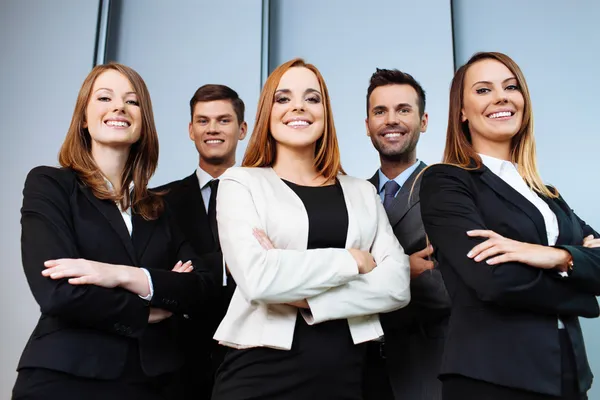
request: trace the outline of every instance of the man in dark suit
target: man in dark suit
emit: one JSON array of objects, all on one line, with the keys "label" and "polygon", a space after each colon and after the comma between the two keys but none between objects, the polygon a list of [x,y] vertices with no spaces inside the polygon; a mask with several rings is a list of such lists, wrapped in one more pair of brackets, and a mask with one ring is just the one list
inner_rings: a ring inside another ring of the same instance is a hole
[{"label": "man in dark suit", "polygon": [[367,114],[366,123],[367,133],[380,156],[381,167],[370,180],[379,192],[393,230],[404,250],[410,257],[411,281],[411,303],[406,307],[397,311],[380,315],[384,336],[379,342],[368,342],[363,389],[364,399],[388,399],[433,400],[441,398],[441,383],[437,380],[450,306],[450,301],[439,270],[430,259],[432,248],[428,246],[420,212],[419,197],[419,174],[427,166],[416,158],[416,149],[420,134],[426,131],[428,118],[425,108],[425,92],[416,80],[410,75],[397,70],[377,69],[371,78],[367,94]]},{"label": "man in dark suit", "polygon": [[185,350],[186,358],[184,366],[178,377],[173,399],[210,399],[215,373],[223,358],[225,349],[212,339],[217,327],[225,314],[235,287],[233,280],[227,272],[220,247],[216,221],[216,198],[219,176],[235,164],[236,149],[239,141],[244,139],[248,127],[244,119],[244,104],[236,92],[227,86],[210,84],[200,87],[190,101],[191,120],[189,124],[189,137],[195,143],[199,156],[199,167],[189,176],[156,189],[168,191],[165,198],[181,229],[195,251],[210,266],[216,281],[222,283],[218,303],[201,317],[181,319],[180,324],[181,331],[180,344]]}]

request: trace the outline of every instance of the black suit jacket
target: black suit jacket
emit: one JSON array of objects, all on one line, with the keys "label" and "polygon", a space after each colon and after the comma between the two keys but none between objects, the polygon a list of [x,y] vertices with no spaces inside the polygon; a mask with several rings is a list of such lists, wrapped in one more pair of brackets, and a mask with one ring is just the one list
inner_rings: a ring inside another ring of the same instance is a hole
[{"label": "black suit jacket", "polygon": [[223,255],[217,246],[211,230],[197,176],[195,172],[180,181],[175,181],[154,190],[166,191],[165,198],[181,230],[195,251],[210,269],[214,279],[218,285],[218,291],[215,302],[204,309],[202,313],[192,318],[179,320],[179,334],[180,342],[185,350],[185,363],[181,373],[179,385],[183,388],[177,396],[182,399],[186,394],[190,398],[197,398],[202,395],[209,396],[212,390],[212,383],[216,370],[221,362],[224,351],[213,338],[215,331],[225,314],[227,304],[232,297],[227,288],[222,286],[223,274]]},{"label": "black suit jacket", "polygon": [[[174,318],[169,318],[157,324],[148,324],[149,306],[165,309],[177,314],[197,314],[214,292],[214,281],[170,218],[168,209],[157,220],[147,221],[134,213],[132,217],[133,233],[131,238],[115,202],[97,199],[88,187],[82,184],[73,170],[39,166],[29,173],[25,184],[22,211],[22,258],[24,270],[32,292],[41,309],[41,317],[25,348],[18,367],[42,367],[83,377],[113,379],[122,376],[128,354],[132,351],[139,352],[139,364],[147,376],[155,376],[174,371],[181,365],[181,359],[173,332]],[[54,280],[41,275],[46,259],[81,258],[108,263],[144,267],[151,273],[155,294],[149,303],[135,294],[120,288],[109,289],[92,285],[71,286],[66,279]],[[195,267],[194,273],[182,274],[170,271],[177,261],[192,259]]]},{"label": "black suit jacket", "polygon": [[465,255],[485,238],[468,238],[466,231],[476,229],[489,229],[514,240],[541,245],[548,245],[543,217],[536,207],[486,167],[470,170],[442,164],[430,167],[423,175],[420,194],[423,221],[452,300],[452,311],[441,374],[458,374],[495,384],[557,396],[561,395],[561,356],[557,324],[558,316],[563,321],[573,344],[580,390],[585,391],[591,387],[592,375],[588,363],[578,317],[598,317],[599,309],[595,296],[600,294],[600,248],[591,249],[582,247],[583,239],[588,234],[599,235],[576,216],[562,198],[554,199],[544,198],[557,217],[560,233],[556,246],[566,249],[573,257],[575,267],[568,278],[561,278],[556,271],[534,268],[521,263],[511,262],[490,266],[483,262],[476,262]]},{"label": "black suit jacket", "polygon": [[[450,308],[450,300],[437,264],[434,269],[423,273],[411,280],[411,301],[408,306],[392,312],[380,314],[380,318],[385,335],[387,364],[390,381],[396,398],[404,398],[430,400],[440,398],[440,386],[437,378]],[[419,191],[420,182],[417,178],[426,165],[422,161],[401,188],[387,214],[394,232],[406,254],[410,255],[425,248],[427,244],[425,232],[421,218]],[[377,171],[369,181],[378,189],[379,185],[379,175]]]}]

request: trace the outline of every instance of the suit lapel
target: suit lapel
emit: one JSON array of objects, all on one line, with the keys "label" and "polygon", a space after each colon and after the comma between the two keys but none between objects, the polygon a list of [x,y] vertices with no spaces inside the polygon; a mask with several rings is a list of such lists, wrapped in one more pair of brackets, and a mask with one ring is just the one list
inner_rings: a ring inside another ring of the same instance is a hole
[{"label": "suit lapel", "polygon": [[568,206],[559,199],[554,199],[543,197],[542,198],[548,205],[555,215],[557,219],[559,230],[559,235],[556,244],[558,245],[575,243],[579,241],[574,239],[574,233],[581,230],[579,224],[574,221],[568,208]]},{"label": "suit lapel", "polygon": [[133,213],[132,217],[133,231],[131,240],[135,249],[138,260],[141,260],[144,253],[147,247],[149,240],[153,233],[158,220],[146,220],[138,214]]},{"label": "suit lapel", "polygon": [[415,204],[419,202],[419,189],[417,185],[414,186],[415,190],[412,190],[416,179],[420,173],[426,166],[422,161],[419,165],[402,186],[399,192],[396,196],[389,210],[386,210],[391,226],[394,227],[407,213]]},{"label": "suit lapel", "polygon": [[101,200],[94,196],[94,195],[89,187],[82,187],[82,191],[91,203],[104,217],[112,228],[117,234],[123,244],[125,249],[131,260],[133,265],[137,264],[137,258],[134,246],[129,233],[122,216],[118,208],[114,202],[110,200]]},{"label": "suit lapel", "polygon": [[539,210],[528,200],[485,166],[483,166],[481,172],[482,170],[481,180],[502,197],[520,209],[533,223],[538,233],[541,244],[548,245],[547,233],[543,217]]},{"label": "suit lapel", "polygon": [[[189,216],[188,223],[193,225],[192,229],[187,229],[188,235],[193,237],[188,238],[195,243],[199,243],[209,237],[214,240],[209,224],[206,208],[201,192],[200,185],[195,171],[192,175],[183,180],[182,194],[184,197],[181,202],[183,206],[179,214]],[[204,235],[200,234],[202,230],[205,230]]]}]

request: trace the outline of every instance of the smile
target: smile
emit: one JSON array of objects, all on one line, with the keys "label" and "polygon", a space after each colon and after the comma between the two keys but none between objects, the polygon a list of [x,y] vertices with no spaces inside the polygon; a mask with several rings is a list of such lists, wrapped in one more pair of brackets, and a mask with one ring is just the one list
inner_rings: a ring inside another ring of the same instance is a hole
[{"label": "smile", "polygon": [[219,144],[224,143],[224,140],[220,139],[211,139],[203,141],[207,144]]},{"label": "smile", "polygon": [[304,128],[309,126],[313,123],[306,119],[293,119],[284,123],[286,126],[297,129],[298,128]]},{"label": "smile", "polygon": [[107,126],[123,128],[124,127],[128,127],[131,125],[128,121],[120,120],[108,120],[104,122]]},{"label": "smile", "polygon": [[514,112],[510,111],[500,111],[502,112],[498,112],[487,115],[488,118],[493,119],[503,118],[512,117],[514,114]]}]

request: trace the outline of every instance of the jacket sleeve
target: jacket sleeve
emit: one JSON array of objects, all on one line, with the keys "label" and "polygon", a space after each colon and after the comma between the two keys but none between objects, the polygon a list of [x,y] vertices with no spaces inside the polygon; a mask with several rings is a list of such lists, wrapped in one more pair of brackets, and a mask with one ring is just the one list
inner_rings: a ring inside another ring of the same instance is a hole
[{"label": "jacket sleeve", "polygon": [[[185,238],[172,214],[166,209],[164,215],[168,220],[168,225],[171,232],[171,245],[176,256],[166,269],[148,268],[151,276],[154,289],[154,294],[150,302],[151,306],[164,309],[180,315],[194,316],[200,314],[204,308],[209,307],[217,292],[217,285],[205,259],[197,256],[191,245]],[[172,266],[179,260],[184,262],[191,260],[194,268],[192,272],[182,273],[171,271]]]},{"label": "jacket sleeve", "polygon": [[137,295],[120,288],[109,289],[91,285],[70,285],[67,279],[54,280],[41,275],[45,261],[63,258],[80,258],[77,242],[80,238],[76,237],[72,226],[69,197],[71,192],[76,188],[76,182],[66,171],[48,167],[37,167],[29,173],[25,182],[23,204],[21,211],[21,247],[23,267],[29,285],[42,313],[53,316],[88,327],[126,336],[137,337],[141,335],[147,325],[149,310],[146,302]]},{"label": "jacket sleeve", "polygon": [[[557,245],[555,247],[564,249],[570,253],[573,258],[573,262],[574,268],[569,274],[568,278],[563,279],[569,284],[581,291],[600,297],[600,248],[588,248],[581,245]],[[582,220],[571,210],[571,215],[582,230],[584,237],[591,235],[595,238],[600,238],[600,234]],[[559,201],[565,201],[561,198]]]},{"label": "jacket sleeve", "polygon": [[555,272],[531,267],[521,263],[511,262],[490,266],[484,262],[477,262],[467,257],[467,253],[476,245],[483,242],[486,238],[472,238],[466,235],[467,231],[477,229],[487,229],[474,200],[469,172],[454,166],[439,165],[428,168],[423,177],[420,194],[422,217],[426,231],[435,249],[438,260],[442,263],[447,263],[458,275],[467,286],[474,290],[481,300],[544,314],[558,314],[597,317],[599,312],[598,303],[593,295],[582,293],[563,280],[554,279],[551,274]]},{"label": "jacket sleeve", "polygon": [[382,204],[373,186],[369,184],[364,188],[372,192],[372,203],[376,212],[374,216],[374,222],[376,226],[376,234],[370,248],[365,250],[369,250],[375,259],[377,265],[370,273],[361,275],[356,279],[307,299],[311,312],[302,311],[306,321],[310,324],[316,324],[324,321],[362,316],[392,311],[406,306],[410,300],[410,277],[409,260],[402,247],[394,234]]},{"label": "jacket sleeve", "polygon": [[[279,249],[265,250],[253,236],[253,228],[264,229],[258,214],[250,185],[260,183],[253,182],[248,172],[241,169],[231,169],[221,177],[217,198],[217,217],[220,241],[226,264],[243,296],[250,302],[272,303],[276,304],[302,300],[316,295],[332,287],[338,286],[356,278],[358,274],[357,264],[351,254],[346,249],[325,249],[303,250]],[[285,224],[286,220],[279,223]]]}]

